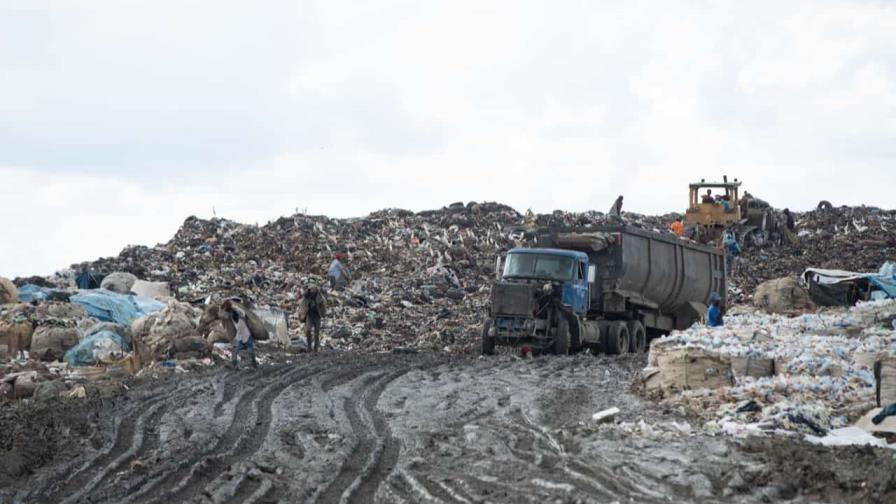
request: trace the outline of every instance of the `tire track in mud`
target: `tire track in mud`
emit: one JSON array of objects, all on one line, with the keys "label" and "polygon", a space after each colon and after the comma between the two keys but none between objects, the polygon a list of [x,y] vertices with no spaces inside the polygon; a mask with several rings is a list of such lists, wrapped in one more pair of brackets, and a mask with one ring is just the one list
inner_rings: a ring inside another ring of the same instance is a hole
[{"label": "tire track in mud", "polygon": [[360,437],[340,469],[336,477],[314,501],[324,503],[338,502],[357,503],[366,503],[373,502],[380,484],[387,479],[396,465],[401,448],[400,442],[392,436],[386,417],[378,412],[377,404],[384,390],[391,382],[408,372],[409,367],[400,370],[365,379],[343,403],[352,431]]},{"label": "tire track in mud", "polygon": [[170,392],[145,399],[123,415],[122,419],[117,426],[113,441],[106,448],[80,467],[64,476],[64,480],[58,488],[48,495],[44,494],[38,495],[38,499],[42,502],[73,502],[92,488],[98,474],[107,474],[120,458],[133,449],[135,444],[140,442],[140,428],[147,422],[147,418],[170,398],[174,396],[176,392]]},{"label": "tire track in mud", "polygon": [[[239,394],[230,394],[238,399],[227,429],[223,435],[212,448],[190,456],[184,461],[131,487],[126,497],[119,502],[150,502],[161,497],[157,495],[147,496],[149,492],[159,487],[168,489],[174,486],[182,476],[185,471],[199,463],[202,459],[218,450],[222,451],[226,449],[225,440],[231,440],[238,436],[238,432],[250,411],[247,406],[257,399],[257,395],[252,393],[267,386],[271,380],[275,380],[279,375],[285,374],[294,368],[287,367],[259,369],[264,376],[256,376],[257,381],[246,383],[246,387],[239,389]],[[226,390],[222,396],[222,403],[216,406],[215,410],[220,411],[219,407],[227,397]],[[241,380],[233,379],[237,383],[241,383]],[[225,377],[225,388],[228,381]],[[237,375],[244,378],[244,375]]]},{"label": "tire track in mud", "polygon": [[[321,365],[304,367],[290,367],[281,373],[277,373],[273,380],[262,387],[260,394],[254,394],[250,400],[251,408],[245,407],[234,411],[234,420],[225,436],[210,453],[206,454],[190,468],[188,476],[173,486],[172,490],[149,502],[186,502],[194,495],[204,492],[208,484],[212,482],[233,464],[249,458],[260,449],[268,435],[273,418],[272,405],[285,389],[320,372]],[[251,409],[254,414],[251,423],[248,413],[240,414]]]}]

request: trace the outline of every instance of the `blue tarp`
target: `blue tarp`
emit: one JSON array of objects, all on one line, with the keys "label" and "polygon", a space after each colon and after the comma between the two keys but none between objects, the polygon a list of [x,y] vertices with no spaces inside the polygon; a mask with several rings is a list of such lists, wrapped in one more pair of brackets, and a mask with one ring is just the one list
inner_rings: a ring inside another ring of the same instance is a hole
[{"label": "blue tarp", "polygon": [[896,298],[896,263],[886,262],[881,268],[877,275],[870,275],[867,277],[869,281],[881,290],[885,292],[889,298]]},{"label": "blue tarp", "polygon": [[47,288],[32,284],[26,284],[18,288],[18,293],[17,297],[20,302],[29,303],[34,300],[43,301],[47,299],[52,289]]},{"label": "blue tarp", "polygon": [[95,289],[93,290],[81,290],[78,294],[71,296],[71,302],[82,305],[89,315],[100,320],[113,322],[125,325],[129,325],[134,320],[143,316],[162,310],[166,305],[153,299],[139,296],[120,294],[104,289]]},{"label": "blue tarp", "polygon": [[67,351],[64,358],[67,363],[72,366],[88,366],[95,365],[101,357],[107,357],[113,354],[122,354],[128,352],[130,349],[126,341],[119,335],[111,331],[100,331],[85,338],[77,345]]}]

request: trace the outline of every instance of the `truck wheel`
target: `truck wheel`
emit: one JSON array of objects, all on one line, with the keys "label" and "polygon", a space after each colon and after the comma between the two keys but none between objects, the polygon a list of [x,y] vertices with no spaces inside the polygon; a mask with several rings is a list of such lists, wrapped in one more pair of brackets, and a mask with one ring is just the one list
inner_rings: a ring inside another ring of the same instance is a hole
[{"label": "truck wheel", "polygon": [[629,347],[629,331],[625,322],[620,321],[611,322],[609,333],[607,339],[606,351],[608,354],[619,355],[628,353]]},{"label": "truck wheel", "polygon": [[491,320],[484,322],[483,326],[481,338],[481,355],[494,355],[495,342],[494,338],[490,337],[488,333],[491,326]]},{"label": "truck wheel", "polygon": [[646,331],[643,325],[640,321],[634,321],[629,323],[629,332],[630,336],[629,351],[632,353],[641,353],[645,352],[647,345]]},{"label": "truck wheel", "polygon": [[557,355],[567,355],[569,352],[570,341],[569,324],[567,320],[561,317],[557,325],[554,347],[554,353]]}]

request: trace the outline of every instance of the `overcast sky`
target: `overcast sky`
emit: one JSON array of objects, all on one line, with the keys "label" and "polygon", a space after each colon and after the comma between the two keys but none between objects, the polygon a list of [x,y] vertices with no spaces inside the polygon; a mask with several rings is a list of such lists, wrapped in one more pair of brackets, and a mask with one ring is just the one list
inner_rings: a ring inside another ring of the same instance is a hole
[{"label": "overcast sky", "polygon": [[0,0],[0,212],[5,216],[0,243],[0,275],[47,274],[81,260],[117,254],[124,245],[165,242],[188,215],[219,216],[259,224],[299,210],[334,216],[359,216],[387,206],[428,210],[456,201],[492,200],[535,211],[605,209],[622,193],[628,210],[654,214],[685,209],[688,182],[701,178],[740,177],[746,189],[780,207],[808,209],[821,200],[892,207],[896,173],[896,8],[892,2],[794,2],[402,1],[86,1]]}]

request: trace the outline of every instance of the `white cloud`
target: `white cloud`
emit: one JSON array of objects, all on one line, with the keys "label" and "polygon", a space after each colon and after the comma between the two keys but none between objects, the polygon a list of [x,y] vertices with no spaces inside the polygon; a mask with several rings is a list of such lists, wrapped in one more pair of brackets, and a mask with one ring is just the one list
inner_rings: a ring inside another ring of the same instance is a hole
[{"label": "white cloud", "polygon": [[99,1],[61,6],[54,1],[0,1],[0,205],[4,214],[17,216],[0,249],[0,274],[45,273],[83,259],[114,254],[125,244],[165,242],[188,214],[217,215],[260,223],[300,209],[338,216],[362,215],[382,207],[433,208],[458,200],[499,200],[521,209],[606,209],[618,194],[625,194],[628,210],[647,212],[682,210],[689,180],[727,175],[743,179],[748,190],[779,205],[805,210],[824,198],[838,203],[890,206],[896,131],[896,7],[874,2],[634,3],[491,1],[464,2],[228,1]]}]

